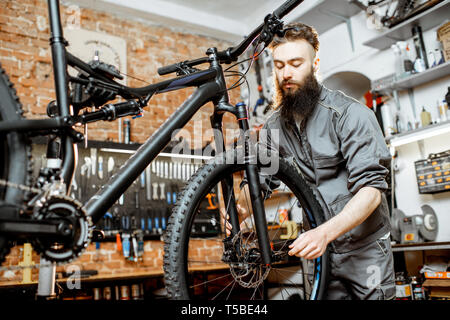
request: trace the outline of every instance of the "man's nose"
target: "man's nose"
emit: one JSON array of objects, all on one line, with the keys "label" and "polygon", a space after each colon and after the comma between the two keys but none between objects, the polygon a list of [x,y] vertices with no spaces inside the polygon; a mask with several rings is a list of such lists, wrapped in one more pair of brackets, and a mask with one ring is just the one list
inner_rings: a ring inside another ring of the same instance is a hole
[{"label": "man's nose", "polygon": [[292,70],[289,66],[285,66],[285,68],[283,70],[283,80],[290,80],[292,77]]}]

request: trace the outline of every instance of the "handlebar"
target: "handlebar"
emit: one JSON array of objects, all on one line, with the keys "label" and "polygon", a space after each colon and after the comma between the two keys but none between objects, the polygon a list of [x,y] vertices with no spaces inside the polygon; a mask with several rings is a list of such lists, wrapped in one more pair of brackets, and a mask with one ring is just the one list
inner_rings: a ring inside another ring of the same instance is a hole
[{"label": "handlebar", "polygon": [[280,19],[282,18],[289,13],[296,7],[305,0],[289,0],[284,3],[272,13],[276,16],[276,17]]},{"label": "handlebar", "polygon": [[[264,27],[266,23],[262,23],[255,29],[240,43],[237,46],[228,48],[227,50],[217,52],[217,56],[220,63],[230,63],[237,60],[240,55],[244,53],[247,49],[260,34]],[[159,75],[164,75],[172,73],[180,70],[182,65],[192,67],[192,66],[208,62],[211,60],[207,58],[200,58],[194,60],[181,62],[166,66],[160,67],[157,71]],[[273,11],[272,15],[277,19],[281,19],[282,18],[293,10],[297,6],[305,0],[288,0],[279,7]]]},{"label": "handlebar", "polygon": [[164,75],[172,73],[181,70],[181,66],[184,65],[190,67],[208,62],[211,60],[207,57],[202,57],[204,58],[200,58],[189,61],[185,61],[180,63],[176,63],[171,65],[161,67],[157,69],[158,74],[160,75]]}]

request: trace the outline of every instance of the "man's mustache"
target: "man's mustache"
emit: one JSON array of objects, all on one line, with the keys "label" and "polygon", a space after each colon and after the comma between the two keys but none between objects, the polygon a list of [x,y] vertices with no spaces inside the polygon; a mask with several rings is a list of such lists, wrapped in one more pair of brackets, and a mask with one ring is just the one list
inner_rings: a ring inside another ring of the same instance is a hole
[{"label": "man's mustache", "polygon": [[301,82],[300,82],[293,80],[282,80],[282,83],[281,81],[280,86],[285,86],[283,85],[291,84],[299,86],[301,85]]}]

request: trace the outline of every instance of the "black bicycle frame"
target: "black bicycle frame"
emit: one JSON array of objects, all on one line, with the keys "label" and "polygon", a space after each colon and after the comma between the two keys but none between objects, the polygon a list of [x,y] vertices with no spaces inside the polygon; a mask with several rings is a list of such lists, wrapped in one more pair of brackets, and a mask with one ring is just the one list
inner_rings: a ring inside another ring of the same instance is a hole
[{"label": "black bicycle frame", "polygon": [[[223,114],[228,111],[236,116],[240,129],[247,133],[249,128],[246,106],[232,106],[229,101],[228,93],[222,68],[220,62],[222,52],[218,53],[214,47],[207,51],[210,65],[209,69],[178,77],[142,88],[134,88],[122,87],[129,90],[132,94],[145,96],[190,87],[198,87],[193,93],[136,152],[84,206],[88,215],[92,218],[94,223],[98,222],[108,210],[132,184],[171,140],[173,132],[184,127],[201,107],[209,102],[213,102],[215,107],[211,120],[212,127],[220,132],[221,137],[215,137],[217,150],[225,150],[222,127]],[[90,67],[67,52],[65,47],[67,43],[63,37],[58,0],[48,0],[50,27],[51,36],[50,41],[52,57],[57,105],[59,109],[59,116],[51,119],[33,120],[26,119],[8,122],[0,122],[0,132],[14,131],[26,131],[30,132],[54,129],[64,129],[59,131],[63,143],[61,155],[63,161],[62,168],[62,176],[67,186],[68,194],[76,166],[77,155],[76,140],[80,140],[80,135],[72,129],[73,121],[69,106],[67,65],[76,66],[81,69]],[[253,208],[256,229],[261,250],[263,263],[270,264],[272,260],[272,254],[267,229],[267,225],[260,186],[257,165],[248,163],[246,169],[251,200]],[[221,182],[224,199],[231,199],[228,211],[233,228],[232,235],[239,231],[239,222],[234,193],[232,176],[226,176]],[[273,13],[277,16],[282,16],[293,9],[300,1],[292,0],[287,2]],[[248,46],[262,28],[262,24],[252,33],[252,37],[245,39],[238,47],[238,53]],[[252,147],[247,140],[244,145],[245,151],[244,155],[247,160]],[[229,49],[225,54],[228,59],[237,53]]]}]

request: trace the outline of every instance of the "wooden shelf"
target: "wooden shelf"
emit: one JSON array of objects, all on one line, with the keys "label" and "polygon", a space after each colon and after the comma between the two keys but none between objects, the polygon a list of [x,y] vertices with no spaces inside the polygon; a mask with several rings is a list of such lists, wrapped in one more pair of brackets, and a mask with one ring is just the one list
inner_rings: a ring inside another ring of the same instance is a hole
[{"label": "wooden shelf", "polygon": [[436,124],[431,125],[421,128],[409,131],[396,135],[386,137],[386,142],[388,142],[392,147],[396,147],[436,136],[450,132],[450,119],[449,121],[443,122]]},{"label": "wooden shelf", "polygon": [[393,44],[394,44],[398,41],[403,41],[412,37],[411,28],[415,25],[420,25],[422,29],[422,33],[441,24],[447,19],[449,18],[450,0],[446,0],[437,4],[431,8],[399,24],[376,37],[369,40],[363,43],[364,45],[381,50],[388,48]]},{"label": "wooden shelf", "polygon": [[[85,283],[90,282],[117,281],[123,281],[143,279],[150,278],[159,278],[164,276],[164,272],[162,267],[154,270],[128,273],[102,274],[86,277],[81,277],[80,281]],[[203,272],[210,273],[216,271],[221,271],[229,269],[228,265],[224,263],[217,263],[213,264],[206,264],[195,266],[189,267],[189,272]],[[39,285],[37,281],[25,284],[19,281],[0,281],[0,288],[7,288],[21,286],[34,286]],[[66,282],[68,278],[57,278],[55,282],[62,283]]]},{"label": "wooden shelf", "polygon": [[435,250],[450,249],[450,242],[427,242],[423,243],[419,243],[401,244],[396,244],[392,245],[392,251],[394,252],[409,251],[416,251]]},{"label": "wooden shelf", "polygon": [[348,19],[363,10],[355,5],[350,3],[346,0],[319,0],[317,4],[310,9],[295,18],[294,21],[298,21],[314,27],[319,34],[323,33],[339,24],[344,22],[344,19]]},{"label": "wooden shelf", "polygon": [[428,69],[420,73],[414,74],[410,76],[398,79],[391,84],[381,88],[377,88],[372,90],[379,92],[383,92],[397,90],[405,90],[416,87],[434,80],[436,80],[450,75],[450,61],[449,61]]}]

